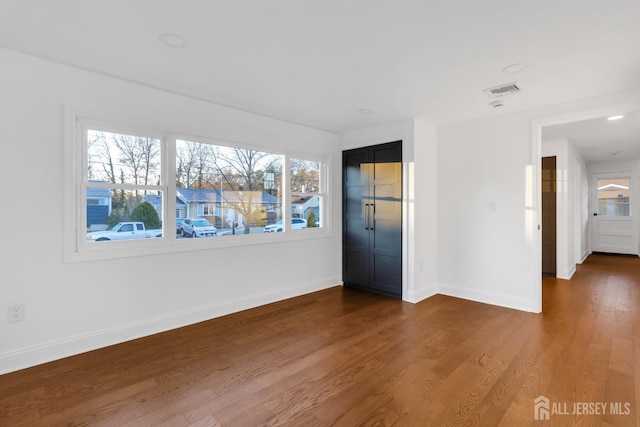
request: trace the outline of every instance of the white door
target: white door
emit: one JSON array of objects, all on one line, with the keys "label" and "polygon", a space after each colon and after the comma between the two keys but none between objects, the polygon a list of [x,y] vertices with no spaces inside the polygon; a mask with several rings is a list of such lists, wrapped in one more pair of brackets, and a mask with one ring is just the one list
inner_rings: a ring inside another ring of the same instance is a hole
[{"label": "white door", "polygon": [[632,173],[599,173],[592,175],[591,207],[592,211],[592,251],[597,252],[628,254],[638,254],[638,239],[637,216],[634,212],[633,187],[635,183]]}]

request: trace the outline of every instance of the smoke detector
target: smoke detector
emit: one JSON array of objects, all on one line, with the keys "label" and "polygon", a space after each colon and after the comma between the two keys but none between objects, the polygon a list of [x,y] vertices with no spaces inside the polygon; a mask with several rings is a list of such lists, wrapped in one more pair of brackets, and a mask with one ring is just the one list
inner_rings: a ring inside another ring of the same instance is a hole
[{"label": "smoke detector", "polygon": [[496,108],[501,108],[505,106],[504,101],[500,100],[497,100],[490,103],[489,104],[491,107]]},{"label": "smoke detector", "polygon": [[504,96],[520,92],[522,90],[517,86],[516,82],[509,83],[490,88],[483,90],[487,95],[492,98],[500,98]]}]

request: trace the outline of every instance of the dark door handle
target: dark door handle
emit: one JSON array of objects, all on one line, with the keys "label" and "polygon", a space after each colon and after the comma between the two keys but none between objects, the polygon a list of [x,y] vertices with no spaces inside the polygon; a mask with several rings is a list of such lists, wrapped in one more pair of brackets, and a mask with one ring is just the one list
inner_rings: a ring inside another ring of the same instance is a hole
[{"label": "dark door handle", "polygon": [[598,216],[598,213],[593,213],[593,216]]},{"label": "dark door handle", "polygon": [[365,203],[365,207],[363,212],[364,220],[364,224],[365,230],[369,230],[369,204],[367,203]]},{"label": "dark door handle", "polygon": [[370,210],[371,214],[369,222],[369,228],[370,230],[374,230],[375,218],[375,204],[370,204]]}]

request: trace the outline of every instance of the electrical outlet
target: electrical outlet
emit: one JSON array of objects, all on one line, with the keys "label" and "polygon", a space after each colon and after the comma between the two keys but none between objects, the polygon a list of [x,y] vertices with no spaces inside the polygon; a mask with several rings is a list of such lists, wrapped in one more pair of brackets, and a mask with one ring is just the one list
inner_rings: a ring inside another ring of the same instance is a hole
[{"label": "electrical outlet", "polygon": [[23,304],[18,305],[9,306],[8,309],[8,321],[9,323],[20,322],[25,320],[25,305]]}]

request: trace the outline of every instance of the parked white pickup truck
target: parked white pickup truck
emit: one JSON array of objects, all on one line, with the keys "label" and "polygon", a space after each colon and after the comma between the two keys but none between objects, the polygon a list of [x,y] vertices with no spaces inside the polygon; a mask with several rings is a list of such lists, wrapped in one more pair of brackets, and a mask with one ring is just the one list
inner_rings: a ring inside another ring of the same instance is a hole
[{"label": "parked white pickup truck", "polygon": [[102,241],[117,240],[140,239],[158,237],[162,237],[162,229],[158,229],[146,230],[143,222],[121,222],[104,231],[98,231],[87,233],[87,241]]}]

